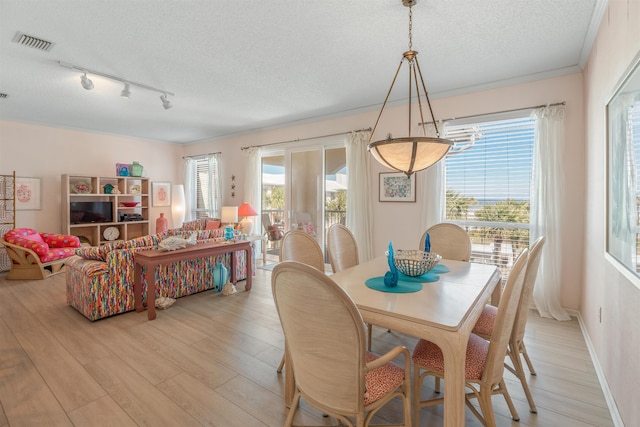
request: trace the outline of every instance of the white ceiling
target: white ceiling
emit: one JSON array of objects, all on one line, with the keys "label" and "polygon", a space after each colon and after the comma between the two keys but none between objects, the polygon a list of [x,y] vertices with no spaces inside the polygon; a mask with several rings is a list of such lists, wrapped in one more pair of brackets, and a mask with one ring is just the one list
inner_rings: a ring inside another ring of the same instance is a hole
[{"label": "white ceiling", "polygon": [[[0,92],[9,95],[0,100],[0,118],[182,144],[318,120],[358,112],[379,110],[404,51],[408,49],[408,9],[398,0],[241,0],[0,0]],[[581,71],[584,64],[608,0],[419,0],[413,11],[413,48],[420,52],[419,59],[431,99]],[[124,85],[89,74],[96,87],[89,92],[80,85],[80,72],[59,66],[58,60],[175,93],[170,110],[163,109],[158,93],[133,87],[130,101],[119,97]],[[18,31],[56,43],[48,53],[12,42]],[[407,91],[403,85],[404,90],[392,92],[393,102],[401,102]]]}]

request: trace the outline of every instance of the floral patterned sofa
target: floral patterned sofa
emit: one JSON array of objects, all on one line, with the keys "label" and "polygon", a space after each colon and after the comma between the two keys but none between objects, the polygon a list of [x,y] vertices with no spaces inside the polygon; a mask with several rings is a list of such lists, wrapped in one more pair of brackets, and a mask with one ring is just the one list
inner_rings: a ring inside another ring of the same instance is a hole
[{"label": "floral patterned sofa", "polygon": [[[97,247],[77,248],[77,255],[69,259],[67,269],[66,282],[67,302],[91,321],[133,310],[135,305],[133,288],[134,268],[134,255],[137,251],[157,249],[159,244],[164,238],[175,235],[186,237],[196,231],[198,240],[223,239],[224,229],[206,229],[206,219],[185,223],[181,229],[175,229],[126,241],[117,241]],[[156,297],[163,296],[176,298],[211,289],[220,291],[222,284],[215,284],[213,270],[219,262],[229,268],[231,259],[231,253],[210,258],[181,261],[159,267],[156,277]],[[246,267],[246,255],[244,251],[238,251],[233,255],[237,257],[236,276],[238,280],[245,280],[247,276]],[[146,278],[142,283],[143,295],[146,295]],[[147,269],[143,266],[143,277]],[[242,290],[242,284],[238,285],[238,290]],[[255,259],[255,251],[251,255]],[[255,270],[250,273],[255,274]]]},{"label": "floral patterned sofa", "polygon": [[79,238],[75,236],[47,233],[40,233],[30,228],[19,228],[8,231],[0,241],[0,245],[4,246],[8,255],[12,262],[7,279],[20,279],[25,280],[44,279],[52,275],[64,272],[64,268],[68,258],[74,256],[80,245]]}]

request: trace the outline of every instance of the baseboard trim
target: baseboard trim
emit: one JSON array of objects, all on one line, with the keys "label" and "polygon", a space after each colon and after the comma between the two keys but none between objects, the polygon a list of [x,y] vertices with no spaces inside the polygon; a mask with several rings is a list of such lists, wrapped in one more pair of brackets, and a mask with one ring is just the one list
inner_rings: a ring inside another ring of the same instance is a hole
[{"label": "baseboard trim", "polygon": [[571,310],[567,309],[566,311],[571,315],[576,317],[579,323],[582,334],[585,340],[586,345],[592,361],[607,405],[615,427],[624,427],[624,423],[621,417],[603,371],[600,364],[591,340],[588,334],[587,330],[580,312],[576,310]]}]

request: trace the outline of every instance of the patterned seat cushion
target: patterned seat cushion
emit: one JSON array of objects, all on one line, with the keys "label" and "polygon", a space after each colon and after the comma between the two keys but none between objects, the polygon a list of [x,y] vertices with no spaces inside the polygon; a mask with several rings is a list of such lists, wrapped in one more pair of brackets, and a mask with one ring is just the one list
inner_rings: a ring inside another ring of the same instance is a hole
[{"label": "patterned seat cushion", "polygon": [[[471,334],[467,345],[465,361],[465,378],[470,379],[480,379],[485,365],[489,344],[490,343],[477,335]],[[426,340],[420,339],[413,352],[412,357],[414,364],[439,373],[444,373],[444,361],[442,351],[437,345]]]},{"label": "patterned seat cushion", "polygon": [[[369,405],[394,390],[402,384],[404,380],[404,370],[393,363],[388,363],[365,374],[366,387],[365,400],[364,404]],[[379,357],[378,356],[368,352],[365,357],[366,364],[375,360]]]},{"label": "patterned seat cushion", "polygon": [[472,333],[484,337],[490,337],[492,334],[496,316],[497,316],[497,307],[486,304],[478,320],[474,326]]}]

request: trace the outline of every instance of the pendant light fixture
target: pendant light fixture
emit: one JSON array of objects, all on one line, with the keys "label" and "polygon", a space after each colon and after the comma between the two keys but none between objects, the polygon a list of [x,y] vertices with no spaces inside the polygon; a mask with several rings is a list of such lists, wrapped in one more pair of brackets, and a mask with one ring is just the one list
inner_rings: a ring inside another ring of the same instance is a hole
[{"label": "pendant light fixture", "polygon": [[[377,119],[369,140],[368,149],[377,161],[387,167],[404,173],[409,177],[415,172],[425,169],[441,160],[453,146],[453,141],[441,138],[433,112],[417,57],[418,52],[412,49],[412,8],[418,0],[402,0],[402,4],[409,8],[409,50],[403,53],[403,57],[399,65]],[[389,133],[387,138],[372,142],[381,117],[399,73],[405,61],[408,65],[409,71],[409,101],[408,136],[395,138]],[[418,124],[422,132],[423,136],[412,136],[412,106],[414,94],[417,99],[420,119]],[[427,136],[424,117],[422,111],[424,97],[429,110],[431,121],[435,128],[435,137]],[[423,94],[419,93],[422,88]]]}]

